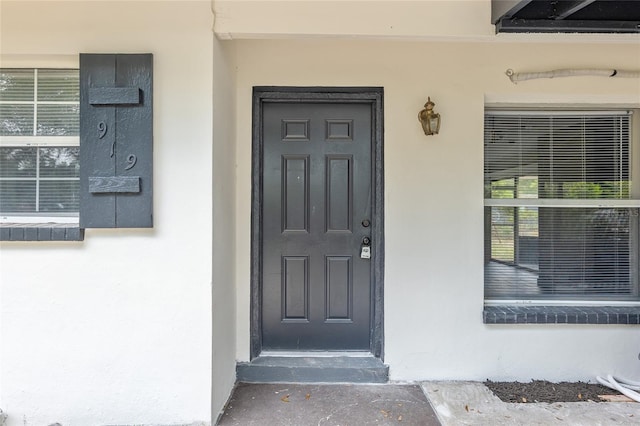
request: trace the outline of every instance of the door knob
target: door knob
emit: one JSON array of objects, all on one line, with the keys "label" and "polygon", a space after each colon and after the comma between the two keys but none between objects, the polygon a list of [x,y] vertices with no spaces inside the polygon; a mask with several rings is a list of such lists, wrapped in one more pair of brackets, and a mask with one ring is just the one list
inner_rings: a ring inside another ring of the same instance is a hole
[{"label": "door knob", "polygon": [[362,244],[366,246],[370,245],[371,241],[369,237],[364,237],[362,241]]}]

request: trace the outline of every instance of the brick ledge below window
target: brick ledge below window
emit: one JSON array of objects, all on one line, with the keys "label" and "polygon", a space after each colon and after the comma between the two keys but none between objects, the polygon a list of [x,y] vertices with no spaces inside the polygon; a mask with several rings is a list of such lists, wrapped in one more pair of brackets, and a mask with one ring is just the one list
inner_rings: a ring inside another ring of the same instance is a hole
[{"label": "brick ledge below window", "polygon": [[531,306],[509,305],[493,305],[484,307],[483,314],[483,323],[488,324],[622,324],[636,325],[640,324],[640,306]]},{"label": "brick ledge below window", "polygon": [[84,241],[84,229],[79,228],[77,224],[69,223],[41,223],[37,224],[13,223],[2,223],[0,226],[0,241]]}]

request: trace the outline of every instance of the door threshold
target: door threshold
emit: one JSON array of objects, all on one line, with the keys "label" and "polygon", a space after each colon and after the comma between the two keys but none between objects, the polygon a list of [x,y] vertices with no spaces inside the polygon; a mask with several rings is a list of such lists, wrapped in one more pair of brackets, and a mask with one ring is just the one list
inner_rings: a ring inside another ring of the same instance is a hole
[{"label": "door threshold", "polygon": [[263,350],[258,357],[350,357],[371,358],[375,356],[369,351],[296,351],[274,350]]},{"label": "door threshold", "polygon": [[353,356],[353,352],[348,356],[341,355],[331,352],[314,352],[310,355],[302,355],[298,351],[295,356],[272,355],[263,354],[249,362],[239,362],[236,367],[237,380],[241,382],[264,383],[286,382],[295,383],[387,383],[389,367],[383,363],[381,359],[375,357],[370,353]]}]

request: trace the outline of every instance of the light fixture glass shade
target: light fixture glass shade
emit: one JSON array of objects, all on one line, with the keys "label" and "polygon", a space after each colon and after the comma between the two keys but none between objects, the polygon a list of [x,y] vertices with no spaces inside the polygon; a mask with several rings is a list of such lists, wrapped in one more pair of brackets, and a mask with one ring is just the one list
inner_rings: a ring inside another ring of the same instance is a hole
[{"label": "light fixture glass shade", "polygon": [[428,96],[428,100],[423,109],[419,112],[418,117],[423,129],[425,135],[431,135],[438,134],[440,126],[441,121],[440,114],[435,112],[433,108],[436,104],[430,100]]}]

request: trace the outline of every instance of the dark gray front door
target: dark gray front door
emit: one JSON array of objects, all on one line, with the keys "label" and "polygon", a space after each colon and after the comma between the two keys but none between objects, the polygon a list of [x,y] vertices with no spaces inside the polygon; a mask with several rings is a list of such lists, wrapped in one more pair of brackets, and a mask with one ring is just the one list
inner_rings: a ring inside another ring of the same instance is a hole
[{"label": "dark gray front door", "polygon": [[371,259],[362,257],[363,240],[372,238],[372,103],[324,103],[278,102],[264,104],[262,112],[263,191],[262,196],[262,292],[262,348],[289,350],[369,350],[371,346],[372,296],[373,292]]}]

